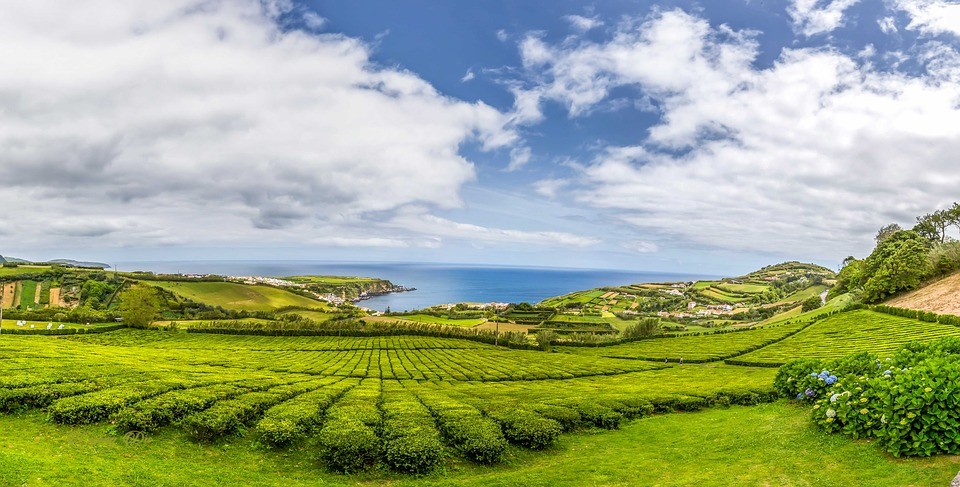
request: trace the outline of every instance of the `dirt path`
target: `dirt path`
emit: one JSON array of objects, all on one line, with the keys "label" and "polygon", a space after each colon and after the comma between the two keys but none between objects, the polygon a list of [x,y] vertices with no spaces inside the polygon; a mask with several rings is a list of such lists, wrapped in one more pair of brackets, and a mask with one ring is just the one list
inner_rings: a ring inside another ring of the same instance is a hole
[{"label": "dirt path", "polygon": [[42,286],[40,282],[37,282],[35,292],[34,300],[34,304],[39,304],[40,302],[41,290]]},{"label": "dirt path", "polygon": [[51,287],[50,292],[50,298],[49,305],[52,307],[60,307],[64,305],[60,302],[61,288],[57,287]]},{"label": "dirt path", "polygon": [[892,306],[934,312],[940,314],[947,314],[960,315],[960,272],[920,289],[911,292],[905,295],[892,300],[887,303]]},{"label": "dirt path", "polygon": [[5,309],[13,307],[13,301],[15,294],[15,282],[14,282],[4,284],[3,289],[3,294],[1,306]]}]

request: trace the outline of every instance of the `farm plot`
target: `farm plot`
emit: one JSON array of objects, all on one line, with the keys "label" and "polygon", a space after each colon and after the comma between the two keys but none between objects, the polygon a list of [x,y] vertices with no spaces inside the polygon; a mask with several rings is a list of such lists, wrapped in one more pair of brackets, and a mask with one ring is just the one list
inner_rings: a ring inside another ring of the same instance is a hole
[{"label": "farm plot", "polygon": [[606,347],[565,347],[563,351],[577,355],[662,361],[667,360],[677,362],[681,357],[688,362],[702,362],[715,361],[740,355],[774,343],[800,331],[807,323],[793,323],[734,332],[702,335],[685,335],[652,339]]},{"label": "farm plot", "polygon": [[882,355],[892,353],[900,346],[911,341],[927,341],[946,336],[960,336],[960,327],[924,322],[861,310],[833,315],[822,320],[785,340],[737,358],[738,363],[754,364],[777,365],[796,358],[837,358],[848,354],[860,352],[869,352]]},{"label": "farm plot", "polygon": [[245,311],[272,311],[280,308],[289,307],[309,308],[323,310],[327,307],[325,303],[280,289],[262,285],[246,285],[228,282],[190,282],[168,281],[143,281],[149,285],[159,287],[194,301],[214,306],[220,306],[226,309]]},{"label": "farm plot", "polygon": [[771,381],[772,368],[755,373],[746,367],[687,365],[675,368],[643,361],[506,349],[468,341],[427,337],[293,337],[239,336],[135,330],[123,330],[101,334],[57,339],[35,336],[0,336],[0,410],[45,409],[52,420],[68,425],[111,421],[119,431],[153,432],[165,428],[181,428],[197,441],[210,442],[244,432],[277,449],[304,443],[315,450],[329,469],[352,472],[378,463],[398,472],[423,473],[445,462],[449,451],[481,464],[500,462],[511,448],[541,449],[553,443],[562,431],[584,427],[615,427],[622,420],[660,410],[697,408],[738,398],[753,401]]}]

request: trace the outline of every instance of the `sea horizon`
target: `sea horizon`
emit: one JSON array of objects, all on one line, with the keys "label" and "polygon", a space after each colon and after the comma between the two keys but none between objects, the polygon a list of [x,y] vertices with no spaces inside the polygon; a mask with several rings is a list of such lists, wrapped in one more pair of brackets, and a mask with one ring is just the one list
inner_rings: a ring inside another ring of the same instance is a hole
[{"label": "sea horizon", "polygon": [[538,302],[549,297],[592,288],[654,282],[683,282],[720,277],[716,275],[661,271],[624,270],[595,268],[529,266],[484,264],[453,264],[449,263],[293,260],[171,260],[167,261],[129,261],[115,263],[117,269],[123,271],[148,271],[157,273],[212,274],[227,276],[257,276],[280,277],[299,275],[329,275],[367,277],[386,279],[396,285],[417,289],[409,292],[392,293],[363,300],[360,306],[378,310],[405,311],[437,305],[464,302]]}]

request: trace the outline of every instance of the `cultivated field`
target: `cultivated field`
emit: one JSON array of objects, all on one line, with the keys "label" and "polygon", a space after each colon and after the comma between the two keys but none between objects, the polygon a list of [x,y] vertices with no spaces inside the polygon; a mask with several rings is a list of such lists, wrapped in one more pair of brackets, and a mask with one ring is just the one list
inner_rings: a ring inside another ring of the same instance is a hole
[{"label": "cultivated field", "polygon": [[767,364],[781,364],[794,358],[836,358],[856,352],[869,352],[882,355],[891,353],[904,344],[911,341],[927,341],[946,336],[960,336],[960,327],[920,321],[862,310],[833,315],[822,320],[791,337],[754,352],[742,356],[737,359],[748,363]]},{"label": "cultivated field", "polygon": [[159,287],[189,299],[214,306],[220,306],[226,309],[245,311],[271,311],[286,307],[312,308],[322,310],[327,309],[327,305],[323,302],[298,295],[288,291],[272,287],[259,285],[248,285],[226,282],[190,282],[168,281],[143,281],[149,285]]}]

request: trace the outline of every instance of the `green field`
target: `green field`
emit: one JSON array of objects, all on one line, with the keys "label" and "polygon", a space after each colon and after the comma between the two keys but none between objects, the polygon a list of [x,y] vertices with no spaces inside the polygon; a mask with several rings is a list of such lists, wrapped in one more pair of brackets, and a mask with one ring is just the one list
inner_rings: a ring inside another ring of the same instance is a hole
[{"label": "green field", "polygon": [[445,317],[441,317],[425,314],[411,314],[413,315],[391,316],[386,316],[382,319],[392,321],[396,320],[407,321],[422,323],[447,325],[452,326],[471,327],[479,325],[486,322],[486,318],[453,319]]},{"label": "green field", "polygon": [[900,346],[911,341],[927,341],[946,336],[960,336],[960,327],[925,322],[862,310],[836,315],[826,318],[793,336],[778,343],[737,358],[750,363],[760,363],[779,364],[795,358],[837,358],[851,353],[866,352],[881,354],[890,354]]},{"label": "green field", "polygon": [[299,283],[309,283],[329,285],[341,285],[355,283],[364,283],[381,281],[377,278],[361,277],[338,276],[288,276],[281,279]]},{"label": "green field", "polygon": [[725,333],[658,338],[605,347],[567,347],[563,350],[572,354],[581,355],[663,361],[665,359],[677,362],[681,356],[687,361],[713,361],[736,356],[774,342],[802,329],[805,323],[793,323],[776,326]]},{"label": "green field", "polygon": [[74,323],[63,323],[55,321],[32,321],[22,320],[26,323],[22,326],[18,326],[16,323],[21,320],[14,320],[4,319],[2,322],[2,327],[5,331],[6,329],[19,330],[31,330],[30,326],[33,326],[32,330],[44,330],[51,324],[53,329],[57,329],[61,324],[64,325],[64,329],[93,329],[116,325],[116,323],[91,323],[90,325]]},{"label": "green field", "polygon": [[[426,336],[276,336],[193,333],[130,329],[61,337],[0,335],[0,484],[63,484],[82,477],[87,483],[305,485],[379,484],[410,485],[732,485],[931,485],[956,473],[960,459],[893,460],[872,444],[819,433],[807,420],[808,412],[782,402],[769,404],[776,368],[762,366],[797,357],[835,357],[854,351],[888,352],[906,341],[960,335],[960,328],[858,310],[815,319],[846,304],[848,298],[839,298],[816,312],[778,316],[778,323],[744,331],[658,338],[606,347],[555,347],[553,353],[510,349],[467,340]],[[371,467],[360,474],[340,475],[337,469]],[[414,466],[422,462],[426,476],[409,476]],[[733,403],[752,407],[715,408]],[[821,455],[833,455],[826,465]]]},{"label": "green field", "polygon": [[409,477],[380,470],[346,476],[315,469],[316,457],[311,448],[296,448],[282,454],[268,454],[250,436],[212,445],[197,444],[178,429],[164,429],[144,439],[111,435],[109,426],[97,425],[66,427],[47,422],[41,412],[0,417],[0,485],[71,485],[82,481],[86,485],[242,485],[337,486],[383,484],[399,486],[503,486],[654,485],[666,487],[707,486],[788,486],[851,485],[930,486],[947,485],[960,467],[960,458],[946,456],[902,460],[889,458],[875,444],[824,433],[809,425],[807,410],[780,403],[759,406],[713,409],[697,413],[659,416],[631,423],[614,433],[597,434],[590,430],[561,437],[554,447],[539,453],[511,446],[504,464],[491,467],[453,460],[446,470],[422,477]]},{"label": "green field", "polygon": [[169,281],[144,281],[149,285],[159,287],[194,301],[214,306],[220,306],[226,309],[245,311],[272,311],[280,308],[289,307],[312,308],[322,310],[329,308],[326,303],[305,297],[277,288],[259,285],[248,285],[226,282],[191,282]]},{"label": "green field", "polygon": [[36,302],[37,292],[37,281],[26,280],[24,281],[20,281],[21,290],[20,295],[20,307],[24,309],[30,308],[33,309],[40,307]]},{"label": "green field", "polygon": [[18,267],[6,267],[0,266],[0,277],[17,276],[28,274],[36,274],[50,269],[50,267],[46,266],[19,265]]}]

